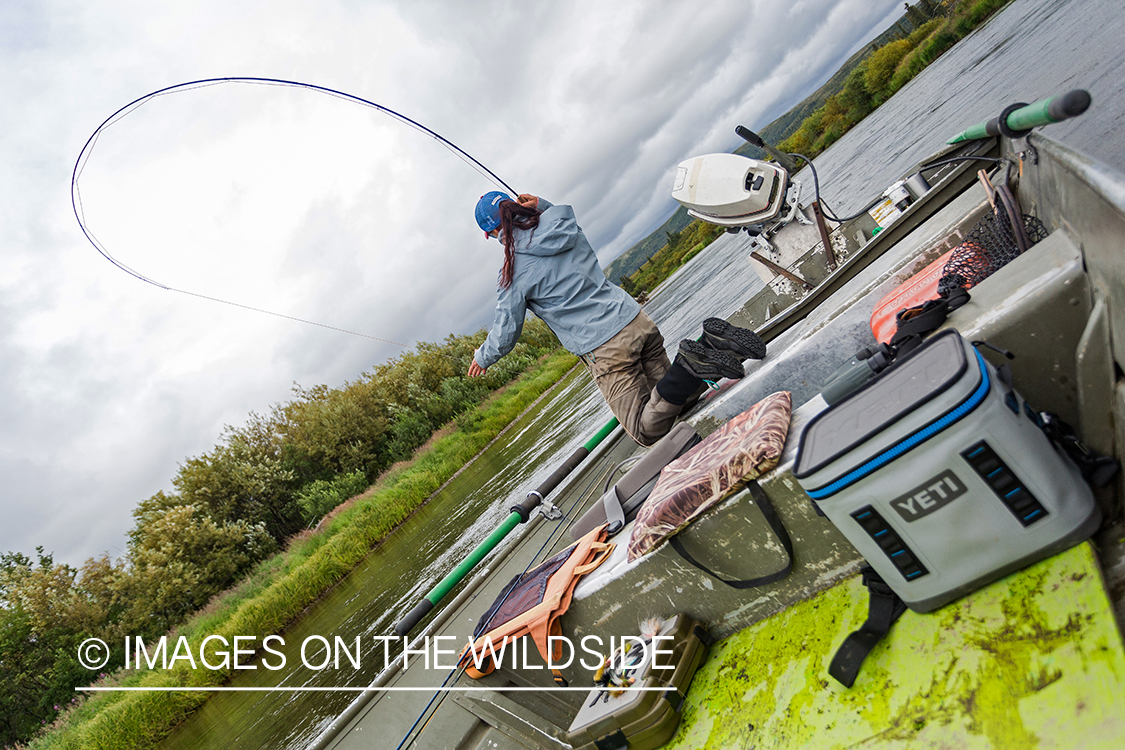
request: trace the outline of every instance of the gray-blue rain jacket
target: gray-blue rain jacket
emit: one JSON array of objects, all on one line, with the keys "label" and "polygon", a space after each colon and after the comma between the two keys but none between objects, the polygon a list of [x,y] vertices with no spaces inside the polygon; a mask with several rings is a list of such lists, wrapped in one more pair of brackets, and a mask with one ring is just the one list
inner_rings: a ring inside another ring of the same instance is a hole
[{"label": "gray-blue rain jacket", "polygon": [[475,353],[475,362],[485,369],[512,350],[519,338],[528,308],[544,320],[568,351],[584,356],[613,337],[638,315],[641,307],[633,298],[606,278],[590,245],[577,223],[572,207],[568,205],[553,205],[540,197],[538,207],[542,211],[538,227],[529,231],[515,229],[515,255],[512,284],[506,289],[499,289],[493,325],[485,341]]}]

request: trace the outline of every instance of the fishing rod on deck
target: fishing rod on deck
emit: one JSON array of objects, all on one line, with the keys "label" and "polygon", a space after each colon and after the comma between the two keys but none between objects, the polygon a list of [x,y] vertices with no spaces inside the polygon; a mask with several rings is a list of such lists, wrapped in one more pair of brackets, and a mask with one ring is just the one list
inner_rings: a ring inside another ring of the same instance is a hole
[{"label": "fishing rod on deck", "polygon": [[536,489],[530,492],[522,502],[511,507],[508,517],[485,539],[452,571],[443,578],[394,628],[396,634],[401,637],[406,635],[455,587],[461,582],[476,565],[520,524],[525,523],[530,519],[533,511],[543,503],[545,498],[575,469],[587,458],[590,454],[619,424],[615,416],[583,445],[577,449]]},{"label": "fishing rod on deck", "polygon": [[[473,568],[519,524],[530,519],[535,508],[617,428],[619,421],[613,417],[582,446],[577,449],[537,489],[530,492],[525,500],[513,507],[507,519],[428,594],[394,629],[402,638],[429,613],[435,605],[465,578]],[[340,716],[338,716],[309,749],[323,750],[348,726],[381,691],[402,668],[404,659],[401,654]],[[489,568],[482,568],[463,590],[427,626],[413,643],[430,633],[437,632],[445,623],[489,576],[491,572]],[[410,729],[402,742],[407,742],[445,687],[458,670],[454,668]],[[497,565],[531,529],[529,525],[499,553],[496,559]]]}]

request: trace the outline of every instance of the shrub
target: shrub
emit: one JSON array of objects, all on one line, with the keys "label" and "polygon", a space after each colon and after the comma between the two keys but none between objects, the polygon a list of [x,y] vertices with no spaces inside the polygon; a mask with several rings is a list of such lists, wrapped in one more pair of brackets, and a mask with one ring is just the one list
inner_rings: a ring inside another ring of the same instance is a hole
[{"label": "shrub", "polygon": [[885,45],[871,55],[867,62],[864,81],[866,89],[877,102],[883,101],[890,96],[886,90],[900,61],[911,50],[912,46],[906,38]]},{"label": "shrub", "polygon": [[359,470],[341,475],[332,480],[317,480],[309,484],[298,493],[296,499],[305,520],[310,525],[318,521],[341,503],[367,489],[369,483],[365,474]]}]

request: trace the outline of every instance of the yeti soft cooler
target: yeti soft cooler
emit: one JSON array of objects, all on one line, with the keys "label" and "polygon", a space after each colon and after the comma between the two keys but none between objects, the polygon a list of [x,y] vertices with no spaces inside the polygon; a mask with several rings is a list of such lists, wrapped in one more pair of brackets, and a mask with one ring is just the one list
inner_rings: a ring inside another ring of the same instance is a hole
[{"label": "yeti soft cooler", "polygon": [[1056,448],[1034,420],[1034,414],[991,365],[957,331],[947,330],[932,338],[850,396],[810,420],[802,435],[793,474],[809,495],[901,599],[916,612],[928,612],[1006,574],[1062,550],[1092,535],[1101,521],[1091,491],[1073,463]]}]

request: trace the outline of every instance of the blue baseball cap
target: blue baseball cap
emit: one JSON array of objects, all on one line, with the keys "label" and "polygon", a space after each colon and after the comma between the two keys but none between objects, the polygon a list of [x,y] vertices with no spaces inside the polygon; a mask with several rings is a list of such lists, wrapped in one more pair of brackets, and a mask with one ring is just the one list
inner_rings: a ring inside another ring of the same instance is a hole
[{"label": "blue baseball cap", "polygon": [[499,205],[503,201],[512,201],[511,197],[502,191],[492,191],[482,196],[478,201],[475,211],[475,217],[478,224],[483,231],[490,233],[499,227],[501,223]]}]

